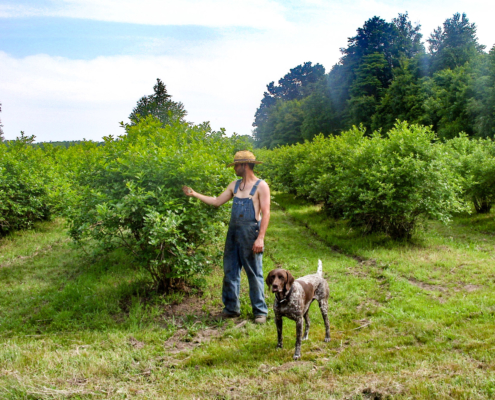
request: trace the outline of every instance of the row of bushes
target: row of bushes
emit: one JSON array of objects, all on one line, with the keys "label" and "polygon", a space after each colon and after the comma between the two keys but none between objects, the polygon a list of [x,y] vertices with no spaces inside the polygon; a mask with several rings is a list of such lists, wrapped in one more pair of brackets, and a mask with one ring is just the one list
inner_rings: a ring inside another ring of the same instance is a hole
[{"label": "row of bushes", "polygon": [[34,136],[25,136],[21,131],[21,136],[17,140],[6,143],[0,143],[0,237],[12,231],[31,227],[37,221],[47,219],[61,211],[70,188],[70,184],[64,172],[57,161],[58,149],[48,145],[44,150],[29,145],[34,141]]},{"label": "row of bushes", "polygon": [[235,135],[229,138],[221,131],[212,131],[208,124],[194,125],[180,121],[165,125],[157,119],[149,116],[132,125],[125,126],[126,133],[118,138],[105,137],[103,146],[93,142],[84,142],[65,148],[46,145],[42,147],[32,145],[33,137],[22,137],[7,144],[0,144],[0,236],[17,229],[28,228],[35,222],[58,214],[68,218],[70,237],[82,244],[89,240],[105,251],[125,246],[137,266],[148,271],[157,289],[162,291],[180,287],[188,277],[207,273],[213,255],[219,253],[213,248],[209,249],[208,244],[215,240],[229,215],[227,207],[216,209],[184,195],[181,189],[184,184],[190,186],[199,192],[214,196],[220,193],[235,177],[232,168],[225,167],[237,150],[250,146],[246,139]]},{"label": "row of bushes", "polygon": [[127,134],[115,139],[110,137],[105,138],[105,145],[91,149],[81,160],[75,180],[81,189],[69,210],[70,231],[73,238],[80,241],[91,237],[107,250],[125,246],[138,264],[148,271],[159,290],[170,290],[181,286],[187,277],[207,272],[210,258],[206,245],[216,238],[228,215],[228,209],[211,207],[184,195],[181,188],[184,184],[190,186],[199,192],[214,196],[223,191],[234,178],[232,169],[224,167],[232,157],[237,147],[242,146],[239,137],[226,138],[223,132],[213,132],[207,124],[195,126],[181,121],[166,126],[152,117],[148,117],[132,126],[127,126]]},{"label": "row of bushes", "polygon": [[471,140],[464,135],[445,142],[440,142],[430,128],[399,121],[385,136],[380,131],[366,137],[365,130],[355,127],[339,136],[324,137],[320,135],[310,142],[277,148],[271,151],[261,150],[259,154],[267,160],[262,170],[274,189],[295,194],[316,202],[323,203],[326,211],[333,217],[346,219],[351,226],[358,227],[366,233],[383,232],[395,239],[410,238],[416,228],[427,218],[448,222],[454,213],[471,210],[469,201],[473,201],[478,212],[488,212],[495,197],[495,143],[491,140]]}]

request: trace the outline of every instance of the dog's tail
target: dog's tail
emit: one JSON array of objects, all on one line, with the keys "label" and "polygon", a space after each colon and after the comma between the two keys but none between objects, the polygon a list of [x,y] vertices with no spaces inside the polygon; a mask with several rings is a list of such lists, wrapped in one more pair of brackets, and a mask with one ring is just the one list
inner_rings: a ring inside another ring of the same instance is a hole
[{"label": "dog's tail", "polygon": [[322,261],[320,260],[318,260],[318,267],[317,274],[321,277],[323,277],[322,265]]}]

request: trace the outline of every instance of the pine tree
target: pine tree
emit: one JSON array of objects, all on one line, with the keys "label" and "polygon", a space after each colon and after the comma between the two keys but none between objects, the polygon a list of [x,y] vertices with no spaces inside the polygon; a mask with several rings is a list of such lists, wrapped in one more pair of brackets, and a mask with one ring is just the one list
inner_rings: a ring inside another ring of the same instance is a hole
[{"label": "pine tree", "polygon": [[182,120],[187,114],[183,104],[180,102],[175,102],[171,100],[172,96],[168,94],[165,84],[161,80],[157,78],[157,83],[153,86],[154,93],[148,96],[144,96],[138,101],[136,106],[128,117],[131,121],[131,125],[135,125],[140,119],[149,115],[152,115],[159,119],[165,126],[175,120]]}]

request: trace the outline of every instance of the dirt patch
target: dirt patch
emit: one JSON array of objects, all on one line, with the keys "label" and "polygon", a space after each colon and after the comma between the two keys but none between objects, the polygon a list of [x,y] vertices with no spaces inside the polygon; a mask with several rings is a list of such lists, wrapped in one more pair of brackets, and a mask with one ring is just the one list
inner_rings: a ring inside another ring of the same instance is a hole
[{"label": "dirt patch", "polygon": [[483,286],[471,284],[465,284],[460,282],[458,286],[450,289],[446,287],[439,285],[434,285],[425,283],[414,278],[408,278],[409,283],[413,284],[413,285],[418,287],[427,291],[434,291],[443,293],[454,292],[458,292],[465,291],[469,293],[479,290],[483,288]]},{"label": "dirt patch", "polygon": [[[164,343],[164,348],[171,354],[175,354],[191,350],[199,346],[204,343],[208,342],[213,338],[220,336],[224,331],[226,329],[220,328],[209,328],[192,332],[186,329],[179,329],[168,339]],[[233,329],[240,329],[246,325],[248,321],[244,320],[237,324]]]},{"label": "dirt patch", "polygon": [[128,341],[131,346],[137,349],[140,349],[144,347],[145,345],[145,343],[143,342],[138,341],[138,340],[131,336]]},{"label": "dirt patch", "polygon": [[194,315],[198,317],[206,317],[210,315],[216,309],[212,308],[209,308],[205,299],[200,298],[196,296],[188,296],[183,299],[183,301],[178,304],[170,304],[164,306],[164,317],[168,318],[180,316]]},{"label": "dirt patch", "polygon": [[356,309],[358,312],[365,311],[375,310],[383,305],[379,302],[373,299],[368,299],[363,302],[359,304],[356,308]]},{"label": "dirt patch", "polygon": [[415,286],[428,291],[436,291],[444,293],[448,292],[448,288],[444,287],[440,285],[434,285],[425,283],[414,278],[408,278],[409,283],[410,283]]},{"label": "dirt patch", "polygon": [[209,341],[213,337],[218,336],[221,332],[215,329],[208,329],[196,332],[193,336],[185,329],[179,329],[164,343],[164,347],[168,352],[172,354],[176,354],[181,352],[190,350],[197,347],[203,343]]},{"label": "dirt patch", "polygon": [[462,287],[462,290],[469,292],[473,292],[479,290],[483,288],[483,286],[476,285],[472,284],[467,284]]},{"label": "dirt patch", "polygon": [[367,278],[369,275],[364,271],[359,269],[353,268],[347,268],[346,275],[352,275],[361,278]]},{"label": "dirt patch", "polygon": [[376,376],[374,376],[369,378],[361,385],[355,390],[355,395],[362,395],[363,398],[368,399],[376,400],[387,399],[394,397],[400,394],[404,391],[404,387],[399,383],[392,380],[384,380]]}]

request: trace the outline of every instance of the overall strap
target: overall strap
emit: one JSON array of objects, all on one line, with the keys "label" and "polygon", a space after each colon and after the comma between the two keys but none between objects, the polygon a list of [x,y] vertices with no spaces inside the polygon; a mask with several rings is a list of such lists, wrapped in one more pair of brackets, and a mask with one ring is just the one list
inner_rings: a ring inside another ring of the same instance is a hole
[{"label": "overall strap", "polygon": [[235,184],[234,195],[237,193],[240,183],[241,183],[242,179],[241,180],[237,180]]},{"label": "overall strap", "polygon": [[255,193],[259,184],[262,180],[260,178],[254,185],[252,188],[251,193],[250,191],[249,195],[251,198]]}]

